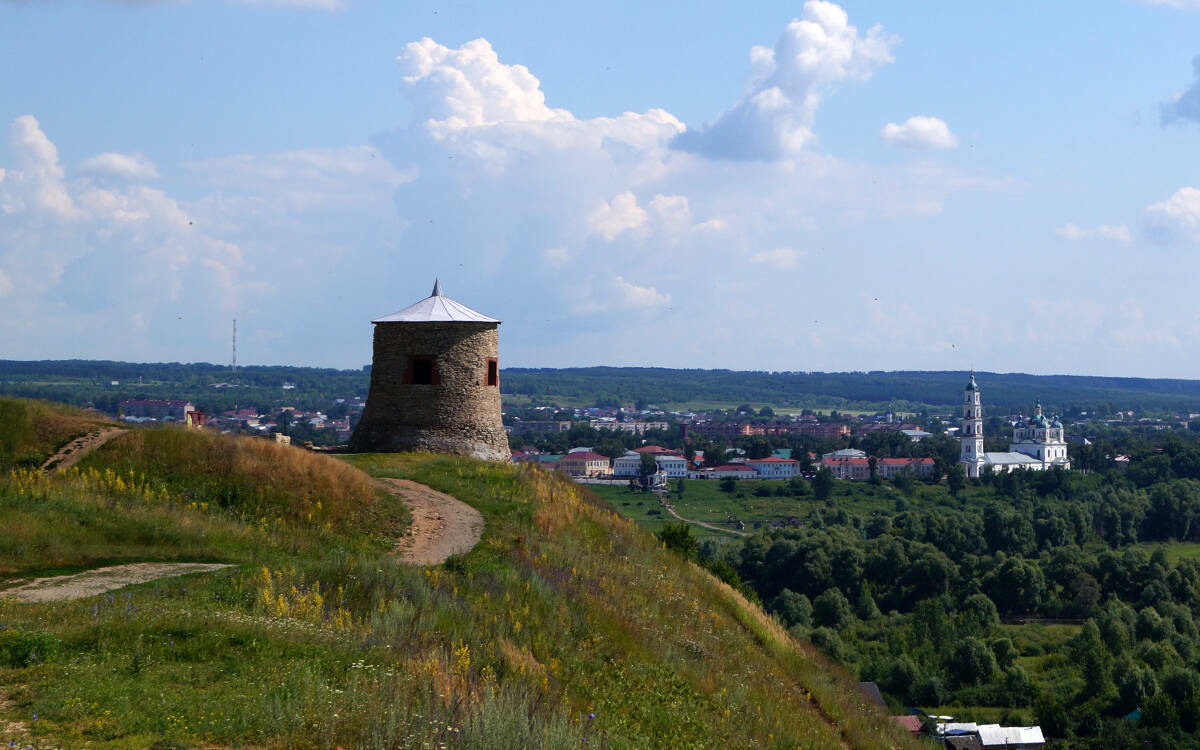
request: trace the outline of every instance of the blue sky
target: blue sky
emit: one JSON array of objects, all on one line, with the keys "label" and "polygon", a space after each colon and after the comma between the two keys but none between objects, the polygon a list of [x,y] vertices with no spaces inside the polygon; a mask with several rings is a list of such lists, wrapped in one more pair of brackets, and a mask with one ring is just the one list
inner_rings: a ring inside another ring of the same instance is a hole
[{"label": "blue sky", "polygon": [[506,366],[639,365],[785,370],[946,369],[1194,377],[1200,363],[1200,317],[1191,289],[1200,272],[1200,86],[1192,59],[1200,54],[1200,1],[978,4],[850,2],[693,3],[687,10],[639,4],[392,3],[351,0],[0,2],[0,127],[0,357],[227,362],[230,320],[238,317],[241,362],[356,367],[370,361],[370,321],[426,296],[436,275],[453,298],[502,320],[502,358]]}]

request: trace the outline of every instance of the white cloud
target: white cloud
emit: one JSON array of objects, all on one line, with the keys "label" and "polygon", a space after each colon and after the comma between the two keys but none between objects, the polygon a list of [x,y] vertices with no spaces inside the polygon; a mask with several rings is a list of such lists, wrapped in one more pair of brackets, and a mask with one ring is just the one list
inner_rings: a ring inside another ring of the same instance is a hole
[{"label": "white cloud", "polygon": [[781,270],[791,270],[799,267],[799,261],[804,252],[790,248],[777,248],[770,250],[756,252],[750,256],[750,262],[754,264],[765,265]]},{"label": "white cloud", "polygon": [[146,181],[159,178],[159,174],[154,163],[141,153],[129,154],[123,154],[108,152],[84,159],[79,168],[79,172],[86,175],[136,181]]},{"label": "white cloud", "polygon": [[921,150],[944,150],[953,149],[958,146],[958,139],[943,120],[935,117],[915,116],[907,119],[903,124],[889,123],[881,130],[882,138],[890,145],[905,148]]},{"label": "white cloud", "polygon": [[[800,260],[785,251],[750,260],[757,250],[790,249],[802,241],[808,250],[802,261],[814,275],[838,279],[850,266],[831,262],[834,247],[868,227],[937,214],[948,196],[974,191],[1014,191],[1013,182],[967,174],[946,165],[912,162],[881,167],[847,161],[805,149],[786,159],[726,159],[677,149],[671,144],[683,126],[662,109],[585,119],[550,106],[533,71],[508,63],[483,39],[452,49],[427,40],[406,47],[400,61],[404,91],[412,105],[412,124],[372,140],[396,167],[414,178],[396,188],[394,204],[404,228],[394,251],[380,260],[358,297],[367,301],[373,293],[389,302],[363,316],[378,316],[412,300],[392,300],[397,291],[383,279],[439,276],[464,302],[506,321],[506,350],[526,363],[615,362],[632,351],[619,345],[614,319],[596,312],[612,310],[616,300],[654,298],[615,284],[615,273],[625,282],[670,299],[670,305],[624,305],[659,323],[688,321],[715,335],[731,321],[730,306],[764,293],[773,299],[790,299],[795,274],[776,271]],[[713,361],[715,349],[683,337],[668,337],[654,356],[678,362]],[[756,326],[752,333],[730,331],[720,340],[748,342],[758,335],[773,342],[794,340],[774,326]],[[832,283],[810,293],[836,306]],[[826,324],[819,339],[840,342],[842,333]],[[796,345],[814,340],[807,331],[795,334]],[[836,70],[860,72],[852,61]]]},{"label": "white cloud", "polygon": [[64,183],[64,171],[58,161],[57,148],[43,133],[36,118],[30,115],[18,116],[11,124],[9,131],[10,148],[16,160],[16,169],[7,172],[5,184],[7,188],[0,196],[0,209],[7,213],[29,212],[46,218],[66,221],[76,218],[78,213]]},{"label": "white cloud", "polygon": [[57,149],[32,115],[18,117],[10,126],[10,145],[15,164],[0,184],[0,279],[6,302],[0,309],[0,324],[9,334],[13,343],[36,357],[49,342],[65,335],[75,348],[60,355],[115,357],[137,351],[140,342],[128,336],[123,323],[137,312],[156,322],[150,327],[160,338],[157,344],[181,358],[202,320],[217,310],[230,310],[236,303],[243,260],[239,246],[196,229],[193,217],[175,199],[160,190],[134,183],[100,188],[91,180],[70,181],[58,161]]},{"label": "white cloud", "polygon": [[1146,222],[1152,237],[1163,242],[1169,242],[1177,240],[1200,241],[1200,189],[1189,187],[1182,187],[1167,200],[1149,205],[1145,212]]},{"label": "white cloud", "polygon": [[611,241],[622,233],[643,227],[647,223],[648,212],[639,206],[633,192],[627,191],[616,196],[609,202],[602,202],[588,217],[588,226],[589,230],[604,237],[605,240]]},{"label": "white cloud", "polygon": [[622,304],[637,307],[659,307],[669,305],[671,298],[669,294],[661,293],[653,286],[640,286],[626,281],[619,275],[614,278],[614,283],[618,298]]},{"label": "white cloud", "polygon": [[810,0],[804,4],[800,18],[792,21],[781,34],[774,48],[754,47],[750,52],[752,71],[749,84],[739,101],[714,122],[681,134],[674,143],[678,148],[721,158],[738,159],[776,159],[795,155],[813,138],[812,128],[823,96],[838,83],[849,80],[868,80],[876,68],[893,61],[891,49],[897,42],[897,37],[887,35],[878,24],[860,36],[842,8],[831,2]]},{"label": "white cloud", "polygon": [[1124,225],[1109,225],[1103,224],[1093,228],[1082,228],[1072,223],[1068,223],[1056,230],[1058,236],[1071,241],[1081,241],[1098,240],[1116,242],[1122,244],[1132,244],[1133,238],[1131,231]]},{"label": "white cloud", "polygon": [[[1161,105],[1160,110],[1161,119],[1164,125],[1184,120],[1200,123],[1200,54],[1193,58],[1193,83],[1189,88],[1179,93]],[[1196,7],[1200,7],[1199,2]]]}]

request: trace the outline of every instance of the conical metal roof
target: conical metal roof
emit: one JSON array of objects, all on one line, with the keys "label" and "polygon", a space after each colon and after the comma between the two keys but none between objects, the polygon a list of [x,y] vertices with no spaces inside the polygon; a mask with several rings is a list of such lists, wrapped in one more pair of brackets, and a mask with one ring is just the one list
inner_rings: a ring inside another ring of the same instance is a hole
[{"label": "conical metal roof", "polygon": [[502,322],[486,316],[442,295],[439,281],[435,281],[432,295],[391,315],[371,321],[374,323],[403,322],[454,322],[498,323]]}]

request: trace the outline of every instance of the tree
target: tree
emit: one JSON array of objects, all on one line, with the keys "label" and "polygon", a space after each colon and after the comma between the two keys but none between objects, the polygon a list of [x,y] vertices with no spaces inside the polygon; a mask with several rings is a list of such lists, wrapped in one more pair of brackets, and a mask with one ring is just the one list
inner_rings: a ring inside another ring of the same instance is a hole
[{"label": "tree", "polygon": [[759,410],[758,415],[761,417],[772,417],[776,416],[774,410],[769,406],[764,406]]},{"label": "tree", "polygon": [[805,627],[811,626],[813,607],[807,596],[793,592],[793,591],[785,587],[770,603],[770,610],[780,618],[789,628],[798,625]]},{"label": "tree", "polygon": [[832,490],[834,480],[832,472],[827,467],[821,467],[816,473],[813,483],[814,494],[817,500],[824,501],[828,499]]},{"label": "tree", "polygon": [[947,477],[950,494],[956,497],[965,485],[965,475],[962,464],[955,463],[947,472]]},{"label": "tree", "polygon": [[644,477],[655,475],[658,471],[658,464],[653,455],[646,453],[642,453],[640,460],[640,475]]},{"label": "tree", "polygon": [[966,638],[959,642],[952,652],[947,665],[951,677],[958,685],[979,685],[990,681],[996,672],[996,663],[994,655],[984,642],[976,638]]},{"label": "tree", "polygon": [[813,623],[819,627],[825,626],[838,630],[846,628],[854,622],[854,615],[850,603],[837,587],[829,587],[813,601]]},{"label": "tree", "polygon": [[720,481],[720,489],[724,492],[732,494],[737,488],[737,480],[731,476],[725,476]]},{"label": "tree", "polygon": [[1010,613],[1026,613],[1035,610],[1040,603],[1045,591],[1045,579],[1039,567],[1020,558],[1008,558],[999,568],[991,572],[984,580],[985,591],[1001,612]]}]

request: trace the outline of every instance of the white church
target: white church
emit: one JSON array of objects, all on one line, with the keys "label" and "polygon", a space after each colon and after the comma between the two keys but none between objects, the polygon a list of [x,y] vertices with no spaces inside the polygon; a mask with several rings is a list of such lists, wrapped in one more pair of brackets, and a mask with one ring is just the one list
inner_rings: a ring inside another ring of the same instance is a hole
[{"label": "white church", "polygon": [[1031,417],[1023,419],[1015,425],[1008,452],[985,452],[980,393],[973,371],[964,393],[960,463],[962,463],[967,477],[979,477],[988,466],[994,472],[1011,472],[1017,470],[1046,470],[1055,467],[1070,469],[1062,421],[1045,417],[1039,400]]}]

